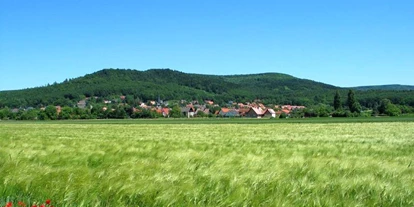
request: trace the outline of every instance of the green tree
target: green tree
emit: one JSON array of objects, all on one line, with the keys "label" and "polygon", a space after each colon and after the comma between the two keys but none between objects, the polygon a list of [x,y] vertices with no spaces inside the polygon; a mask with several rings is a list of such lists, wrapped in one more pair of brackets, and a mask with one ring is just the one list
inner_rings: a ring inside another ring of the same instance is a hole
[{"label": "green tree", "polygon": [[341,98],[338,90],[337,90],[335,95],[334,98],[334,105],[333,103],[334,107],[334,110],[340,110],[342,109]]},{"label": "green tree", "polygon": [[401,114],[401,109],[399,108],[395,105],[388,99],[382,99],[380,105],[378,109],[379,113],[384,114],[390,116],[397,116]]},{"label": "green tree", "polygon": [[45,110],[41,110],[38,114],[38,119],[41,120],[49,120],[49,118],[46,113]]},{"label": "green tree", "polygon": [[45,113],[48,118],[48,119],[55,120],[57,119],[57,111],[55,106],[51,105],[47,106],[45,109]]},{"label": "green tree", "polygon": [[182,117],[181,110],[179,106],[177,105],[175,105],[170,112],[170,117],[177,118],[178,118]]},{"label": "green tree", "polygon": [[124,107],[123,106],[119,106],[115,109],[114,114],[115,114],[113,118],[122,119],[126,118],[127,116],[127,114]]},{"label": "green tree", "polygon": [[72,114],[73,112],[71,107],[70,107],[64,106],[66,107],[62,107],[61,112],[58,117],[60,118],[58,119],[70,119],[72,118]]},{"label": "green tree", "polygon": [[30,109],[32,110],[27,110],[23,112],[20,118],[22,120],[36,120],[38,117],[39,111],[35,109]]},{"label": "green tree", "polygon": [[0,120],[8,119],[10,114],[10,112],[9,108],[6,107],[6,108],[1,109],[0,112]]},{"label": "green tree", "polygon": [[360,113],[361,111],[361,107],[358,101],[356,100],[355,95],[353,90],[349,90],[348,95],[347,104],[349,109],[351,113]]},{"label": "green tree", "polygon": [[330,114],[332,110],[332,107],[324,104],[317,104],[319,105],[315,106],[315,110],[316,112],[318,117],[328,117]]}]

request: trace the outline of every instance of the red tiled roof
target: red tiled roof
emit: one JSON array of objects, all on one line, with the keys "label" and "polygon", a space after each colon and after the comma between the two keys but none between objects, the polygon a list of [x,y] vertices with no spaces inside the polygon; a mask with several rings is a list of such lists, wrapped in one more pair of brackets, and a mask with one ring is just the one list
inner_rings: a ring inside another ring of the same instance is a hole
[{"label": "red tiled roof", "polygon": [[289,114],[291,112],[289,111],[290,110],[284,109],[281,111],[286,114]]},{"label": "red tiled roof", "polygon": [[250,109],[254,110],[257,115],[262,115],[263,113],[263,112],[261,108],[257,108],[253,107]]},{"label": "red tiled roof", "polygon": [[221,108],[220,112],[221,110],[223,113],[227,113],[230,109],[226,108]]},{"label": "red tiled roof", "polygon": [[169,113],[169,108],[162,108],[162,112],[168,115]]}]

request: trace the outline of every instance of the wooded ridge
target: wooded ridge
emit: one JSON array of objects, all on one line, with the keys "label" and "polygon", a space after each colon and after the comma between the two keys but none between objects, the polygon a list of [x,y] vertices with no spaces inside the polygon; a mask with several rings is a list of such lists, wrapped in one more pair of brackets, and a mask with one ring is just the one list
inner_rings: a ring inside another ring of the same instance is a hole
[{"label": "wooded ridge", "polygon": [[[346,97],[349,88],[343,88],[310,80],[297,78],[286,74],[276,73],[269,73],[242,75],[213,75],[191,74],[169,69],[151,69],[144,71],[125,69],[105,69],[77,78],[71,79],[45,86],[19,90],[7,91],[0,91],[0,107],[37,107],[49,105],[74,106],[79,101],[88,97],[97,97],[101,99],[112,99],[123,96],[145,102],[149,100],[156,100],[158,97],[163,100],[214,100],[215,103],[224,104],[229,101],[240,102],[248,102],[259,100],[265,104],[287,104],[308,106],[318,104],[325,104],[332,105],[334,93],[338,90],[342,97]],[[397,87],[357,87],[356,97],[363,107],[372,107],[386,97],[395,104],[414,106],[414,90],[408,90],[413,86]]]}]

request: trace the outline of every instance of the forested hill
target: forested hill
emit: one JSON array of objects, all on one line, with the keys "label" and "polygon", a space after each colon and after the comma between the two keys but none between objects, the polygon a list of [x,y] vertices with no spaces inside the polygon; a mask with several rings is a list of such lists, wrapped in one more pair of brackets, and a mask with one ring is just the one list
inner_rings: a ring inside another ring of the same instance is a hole
[{"label": "forested hill", "polygon": [[391,85],[385,85],[369,86],[365,86],[353,87],[357,90],[414,90],[414,86],[408,85],[390,84]]},{"label": "forested hill", "polygon": [[[0,92],[0,107],[35,107],[53,104],[53,105],[72,106],[85,97],[97,96],[101,99],[115,99],[122,95],[143,101],[155,100],[159,97],[164,100],[200,100],[211,99],[218,103],[225,103],[229,101],[246,102],[258,99],[265,103],[304,105],[308,106],[319,103],[332,104],[333,96],[337,89],[341,92],[342,97],[346,97],[347,89],[309,80],[296,78],[289,75],[277,73],[270,73],[246,75],[236,75],[220,76],[212,75],[190,74],[168,69],[152,69],[145,71],[118,69],[105,69],[85,76],[46,86],[28,89]],[[379,101],[383,98],[387,98],[396,103],[402,103],[414,106],[414,91],[382,91],[381,93],[369,91],[362,91],[357,94],[362,105],[368,105]]]}]

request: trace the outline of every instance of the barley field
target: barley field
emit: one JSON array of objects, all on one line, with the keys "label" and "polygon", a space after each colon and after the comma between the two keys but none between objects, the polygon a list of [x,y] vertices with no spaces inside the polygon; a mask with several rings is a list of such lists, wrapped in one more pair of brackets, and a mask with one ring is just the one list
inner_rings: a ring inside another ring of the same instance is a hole
[{"label": "barley field", "polygon": [[294,123],[230,124],[145,124],[55,123],[0,123],[0,206],[21,201],[29,205],[51,199],[54,206],[325,206],[414,206],[414,122],[356,123]]}]

